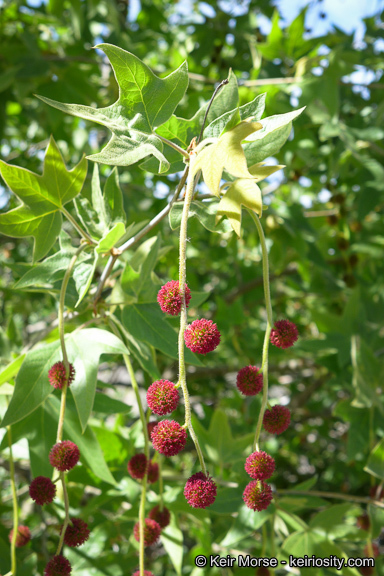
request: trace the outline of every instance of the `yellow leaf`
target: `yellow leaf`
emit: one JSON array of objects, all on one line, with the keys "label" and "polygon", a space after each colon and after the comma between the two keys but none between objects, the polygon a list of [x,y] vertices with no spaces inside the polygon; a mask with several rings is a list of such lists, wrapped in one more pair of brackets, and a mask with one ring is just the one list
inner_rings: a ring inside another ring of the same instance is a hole
[{"label": "yellow leaf", "polygon": [[240,178],[247,179],[253,177],[248,170],[245,154],[241,144],[249,135],[262,128],[262,125],[258,122],[253,122],[243,121],[230,130],[224,133],[215,143],[204,148],[198,155],[194,165],[194,175],[198,170],[202,171],[204,181],[208,187],[211,193],[219,197],[220,181],[224,170],[236,178]]},{"label": "yellow leaf", "polygon": [[238,179],[232,183],[218,205],[217,213],[217,217],[225,215],[227,216],[233,229],[240,238],[241,220],[241,210],[243,205],[257,213],[261,218],[262,212],[262,197],[260,189],[254,180],[246,179]]}]

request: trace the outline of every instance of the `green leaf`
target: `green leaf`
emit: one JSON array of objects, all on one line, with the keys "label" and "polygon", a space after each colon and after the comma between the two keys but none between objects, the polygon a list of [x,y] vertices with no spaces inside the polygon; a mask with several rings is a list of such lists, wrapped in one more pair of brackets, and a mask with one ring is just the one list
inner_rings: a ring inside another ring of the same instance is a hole
[{"label": "green leaf", "polygon": [[114,226],[109,232],[107,232],[99,242],[95,250],[98,254],[105,253],[109,252],[110,249],[115,246],[118,241],[125,233],[125,225],[121,222],[117,222]]},{"label": "green leaf", "polygon": [[219,137],[225,129],[230,129],[234,127],[229,125],[229,124],[235,112],[238,111],[239,115],[238,123],[247,119],[249,120],[256,121],[260,120],[264,111],[265,105],[266,92],[257,96],[253,101],[233,110],[226,112],[222,115],[211,122],[204,131],[204,138]]},{"label": "green leaf", "polygon": [[[70,389],[74,398],[83,430],[85,429],[92,410],[96,388],[98,364],[100,355],[105,353],[114,354],[127,353],[126,346],[113,334],[105,330],[90,328],[67,335],[65,339],[69,361],[74,365],[76,375]],[[56,362],[62,360],[60,341],[56,341],[28,352],[16,378],[15,391],[1,425],[5,426],[13,424],[29,415],[41,405],[52,392],[53,388],[48,381],[48,370]]]},{"label": "green leaf", "polygon": [[94,209],[89,201],[86,197],[78,196],[74,201],[75,208],[79,219],[82,225],[91,236],[96,239],[100,239],[102,236],[104,231],[104,227],[100,221],[99,215]]},{"label": "green leaf", "polygon": [[[157,134],[173,142],[185,150],[188,148],[193,138],[199,135],[208,104],[206,103],[189,119],[181,118],[174,115],[166,122],[155,130]],[[231,69],[228,76],[228,83],[219,91],[210,108],[207,121],[212,122],[217,116],[221,116],[229,107],[232,108],[238,104],[238,93],[237,80]],[[164,146],[163,153],[170,165],[169,172],[172,173],[184,170],[185,166],[179,152],[168,146]],[[149,158],[139,166],[151,172],[157,172],[157,164],[153,158]]]},{"label": "green leaf", "polygon": [[4,369],[0,373],[0,386],[1,386],[17,375],[24,360],[26,354],[22,354],[14,360]]},{"label": "green leaf", "polygon": [[[173,329],[166,320],[157,303],[147,303],[145,304],[136,304],[125,306],[122,315],[122,322],[128,332],[137,340],[143,341],[157,349],[171,358],[178,359],[177,333]],[[187,363],[197,366],[202,366],[201,360],[188,349],[185,350],[185,358]]]},{"label": "green leaf", "polygon": [[365,466],[364,470],[372,475],[381,479],[384,479],[384,438],[378,442],[378,443],[371,452],[366,466]]},{"label": "green leaf", "polygon": [[321,538],[320,536],[309,530],[305,531],[295,532],[288,537],[284,542],[282,548],[288,553],[296,557],[304,557],[304,555],[312,556],[315,550],[316,545]]},{"label": "green leaf", "polygon": [[84,119],[94,121],[110,129],[113,134],[111,139],[101,153],[90,156],[93,161],[109,163],[115,165],[129,165],[142,159],[151,154],[155,156],[160,162],[160,172],[166,170],[169,165],[162,153],[162,144],[159,138],[151,134],[153,130],[167,121],[172,115],[177,105],[184,95],[188,84],[187,66],[185,62],[175,71],[163,79],[158,77],[138,58],[125,50],[109,44],[101,44],[95,47],[102,49],[108,57],[112,66],[119,88],[119,98],[114,104],[105,108],[96,109],[81,105],[60,103],[45,97],[39,96],[42,101],[62,111]]},{"label": "green leaf", "polygon": [[76,167],[68,171],[58,148],[52,136],[46,151],[43,172],[41,176],[23,168],[10,165],[0,160],[0,171],[3,178],[9,187],[22,202],[20,206],[0,216],[0,231],[7,236],[16,237],[34,236],[33,263],[43,258],[54,244],[61,230],[62,218],[60,211],[65,205],[79,194],[85,180],[87,168],[87,162],[84,157]]},{"label": "green leaf", "polygon": [[113,225],[119,222],[126,223],[126,216],[123,204],[123,197],[119,182],[119,177],[117,168],[115,167],[107,178],[104,188],[104,201],[106,214],[108,223]]},{"label": "green leaf", "polygon": [[183,534],[178,525],[175,514],[171,513],[171,522],[161,533],[161,541],[171,561],[178,576],[181,576],[182,572],[183,554]]},{"label": "green leaf", "polygon": [[244,140],[251,134],[256,131],[261,130],[262,126],[259,122],[242,122],[222,135],[216,143],[206,146],[198,155],[193,167],[193,174],[202,169],[204,181],[210,190],[214,195],[219,196],[219,188],[223,170],[225,170],[233,176],[240,178],[252,178],[248,170],[246,158],[241,143]]},{"label": "green leaf", "polygon": [[94,400],[93,411],[104,414],[109,414],[127,413],[131,411],[131,406],[125,403],[118,400],[114,399],[107,395],[103,393],[97,392]]},{"label": "green leaf", "polygon": [[98,262],[98,256],[95,251],[95,255],[92,263],[85,262],[81,263],[76,267],[74,271],[73,276],[79,296],[79,297],[76,303],[75,308],[79,305],[87,293],[90,287]]},{"label": "green leaf", "polygon": [[293,120],[302,113],[305,107],[298,110],[284,114],[281,114],[265,118],[259,121],[263,125],[261,129],[247,137],[244,147],[244,151],[248,164],[253,164],[258,163],[270,156],[276,154],[287,140],[291,131]]},{"label": "green leaf", "polygon": [[344,503],[331,506],[319,513],[311,519],[309,525],[312,530],[329,534],[334,534],[335,530],[337,530],[338,525],[345,525],[344,519],[347,513],[351,513],[355,510],[357,513],[360,508],[349,503]]},{"label": "green leaf", "polygon": [[220,542],[220,546],[231,547],[238,542],[251,535],[263,525],[272,515],[272,510],[269,508],[260,512],[255,512],[243,505],[240,508],[234,523],[229,530],[222,541]]},{"label": "green leaf", "polygon": [[[216,216],[219,203],[215,200],[208,202],[197,201],[192,201],[189,212],[188,217],[196,217],[205,228],[210,231],[220,233],[229,232],[231,229],[226,221],[221,222],[216,225]],[[176,229],[180,226],[182,217],[183,207],[184,206],[183,202],[175,202],[173,205],[169,214],[169,222],[172,230]]]}]

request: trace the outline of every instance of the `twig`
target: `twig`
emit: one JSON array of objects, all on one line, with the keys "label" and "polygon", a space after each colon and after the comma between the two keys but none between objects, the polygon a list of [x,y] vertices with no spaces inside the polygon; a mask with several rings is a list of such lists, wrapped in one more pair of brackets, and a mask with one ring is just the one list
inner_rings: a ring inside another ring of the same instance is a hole
[{"label": "twig", "polygon": [[384,502],[376,500],[374,500],[369,497],[360,497],[352,495],[336,493],[332,492],[312,491],[305,491],[286,489],[280,489],[276,492],[280,494],[291,495],[304,495],[321,497],[331,499],[336,499],[349,501],[359,503],[367,504],[371,504],[375,506],[380,508],[384,508]]}]

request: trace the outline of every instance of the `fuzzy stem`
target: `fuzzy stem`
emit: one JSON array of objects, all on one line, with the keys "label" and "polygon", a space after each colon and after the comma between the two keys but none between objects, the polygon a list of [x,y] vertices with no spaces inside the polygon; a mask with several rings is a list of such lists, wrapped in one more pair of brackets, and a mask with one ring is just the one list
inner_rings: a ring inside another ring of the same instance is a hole
[{"label": "fuzzy stem", "polygon": [[270,291],[269,276],[268,254],[263,229],[258,217],[253,211],[249,210],[248,211],[254,221],[259,235],[262,252],[263,278],[264,290],[264,295],[266,303],[267,319],[267,325],[264,340],[263,349],[262,364],[261,368],[263,375],[263,394],[261,407],[257,424],[253,446],[253,451],[259,451],[259,439],[264,415],[268,401],[268,352],[273,320],[272,319],[272,311]]},{"label": "fuzzy stem", "polygon": [[65,383],[62,389],[60,411],[57,435],[57,443],[62,441],[65,412],[67,389],[67,383],[70,371],[65,342],[64,317],[65,299],[66,292],[69,280],[75,264],[82,251],[86,248],[86,244],[81,244],[72,258],[64,276],[61,288],[59,304],[58,320],[59,322],[59,334],[64,364],[66,372]]},{"label": "fuzzy stem", "polygon": [[62,484],[64,500],[65,510],[65,516],[64,523],[62,529],[58,546],[56,553],[56,555],[59,555],[62,549],[64,540],[65,533],[69,523],[69,502],[65,478],[65,473],[60,471],[60,479]]},{"label": "fuzzy stem", "polygon": [[17,496],[15,480],[15,470],[12,449],[12,439],[11,426],[7,426],[9,452],[10,474],[10,478],[12,490],[13,510],[13,535],[11,543],[11,573],[16,576],[17,565],[16,560],[16,542],[18,530],[18,526],[19,516]]},{"label": "fuzzy stem", "polygon": [[203,455],[195,432],[192,425],[190,403],[186,380],[184,333],[187,325],[187,312],[185,298],[186,272],[186,255],[187,235],[188,215],[194,191],[195,182],[193,169],[193,165],[196,158],[195,154],[191,154],[190,159],[190,166],[180,228],[179,253],[179,286],[182,302],[180,316],[180,325],[178,341],[179,375],[179,383],[183,392],[185,407],[185,425],[188,429],[195,446],[202,471],[206,475],[207,473]]},{"label": "fuzzy stem", "polygon": [[84,240],[88,243],[92,245],[96,245],[98,243],[90,237],[81,227],[68,211],[63,207],[62,206],[61,211],[79,233]]},{"label": "fuzzy stem", "polygon": [[189,160],[189,154],[182,148],[173,142],[162,136],[156,133],[154,133],[156,136],[158,138],[163,142],[178,152],[185,158]]},{"label": "fuzzy stem", "polygon": [[[149,461],[149,444],[147,424],[146,418],[142,404],[139,389],[133,368],[129,356],[123,353],[123,358],[130,377],[132,386],[136,397],[143,429],[144,439],[144,452],[148,463]],[[139,554],[140,576],[144,576],[144,535],[145,513],[146,490],[147,486],[147,474],[144,475],[142,482],[142,488],[139,512],[139,533],[140,537],[139,548]],[[111,328],[115,335],[120,338],[120,334],[117,327],[120,323],[114,316],[109,318]]]}]

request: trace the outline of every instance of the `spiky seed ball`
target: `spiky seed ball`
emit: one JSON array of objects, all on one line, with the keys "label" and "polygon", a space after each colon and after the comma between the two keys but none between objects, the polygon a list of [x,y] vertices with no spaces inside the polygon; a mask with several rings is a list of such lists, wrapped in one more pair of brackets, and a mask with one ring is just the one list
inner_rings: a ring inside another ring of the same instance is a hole
[{"label": "spiky seed ball", "polygon": [[68,525],[64,537],[64,542],[67,546],[72,547],[76,547],[80,546],[85,543],[89,539],[90,531],[86,522],[79,518],[71,518],[71,521]]},{"label": "spiky seed ball", "polygon": [[263,376],[258,367],[254,366],[248,366],[239,370],[237,377],[237,387],[241,393],[247,396],[252,396],[258,394],[262,390],[263,386]]},{"label": "spiky seed ball", "polygon": [[[66,372],[64,362],[59,361],[50,368],[48,372],[48,378],[50,383],[54,388],[58,389],[62,389],[64,385],[66,380],[65,375],[66,377]],[[75,370],[72,364],[70,362],[69,366],[68,387],[73,382],[75,375]]]},{"label": "spiky seed ball", "polygon": [[[160,289],[157,296],[157,300],[160,306],[162,311],[170,315],[174,316],[180,314],[182,303],[182,299],[179,286],[179,281],[169,281]],[[187,308],[191,299],[191,293],[189,287],[185,284],[185,300]]]},{"label": "spiky seed ball", "polygon": [[153,463],[151,460],[148,465],[147,478],[148,483],[151,484],[156,483],[159,477],[159,467],[157,463]]},{"label": "spiky seed ball", "polygon": [[[145,518],[144,535],[144,546],[149,546],[153,544],[157,541],[159,537],[161,532],[161,528],[159,524],[154,520],[150,518]],[[139,526],[140,528],[139,522],[134,525],[134,536],[139,543],[140,539],[140,533]]]},{"label": "spiky seed ball", "polygon": [[161,529],[163,529],[170,524],[170,511],[164,506],[163,505],[163,510],[160,510],[160,506],[158,505],[156,506],[150,510],[149,514],[149,518],[150,518],[154,520],[160,525]]},{"label": "spiky seed ball", "polygon": [[275,469],[275,461],[270,455],[263,451],[256,451],[247,457],[245,464],[245,470],[253,479],[258,480],[265,480],[269,479],[272,475]]},{"label": "spiky seed ball", "polygon": [[148,422],[147,426],[148,436],[150,441],[152,442],[151,435],[154,428],[156,427],[157,423],[158,422],[153,422]]},{"label": "spiky seed ball", "polygon": [[370,518],[368,514],[364,513],[363,515],[358,516],[356,520],[356,524],[360,529],[365,530],[369,530],[370,526]]},{"label": "spiky seed ball", "polygon": [[186,429],[181,427],[176,421],[163,420],[159,422],[152,432],[151,436],[154,449],[168,457],[176,455],[185,448],[187,437]]},{"label": "spiky seed ball", "polygon": [[[152,572],[145,570],[144,571],[144,576],[154,576]],[[134,572],[132,576],[140,576],[140,570],[138,570]]]},{"label": "spiky seed ball", "polygon": [[243,495],[243,499],[247,507],[255,511],[259,511],[263,510],[267,508],[271,502],[273,497],[271,487],[267,484],[258,480],[254,480],[247,485],[244,491]]},{"label": "spiky seed ball", "polygon": [[29,493],[31,498],[39,505],[43,505],[52,502],[56,494],[56,485],[52,482],[50,478],[42,476],[37,476],[31,483],[29,487]]},{"label": "spiky seed ball", "polygon": [[[372,547],[373,557],[376,558],[378,557],[380,553],[378,544],[376,542],[372,542]],[[371,555],[368,548],[368,546],[367,544],[364,548],[364,553],[365,557],[371,557]]]},{"label": "spiky seed ball", "polygon": [[147,392],[146,399],[149,407],[156,415],[165,415],[171,413],[177,408],[179,401],[179,394],[173,383],[168,380],[159,380],[152,383]]},{"label": "spiky seed ball", "polygon": [[210,476],[206,475],[202,472],[198,472],[191,476],[187,481],[184,490],[184,495],[191,507],[198,508],[206,508],[212,504],[213,504],[216,498],[217,490],[216,484]]},{"label": "spiky seed ball", "polygon": [[79,449],[77,445],[71,441],[65,440],[54,445],[51,450],[49,456],[50,464],[58,470],[62,472],[70,470],[78,463],[80,457],[80,453]]},{"label": "spiky seed ball", "polygon": [[266,410],[263,419],[263,425],[265,430],[270,433],[278,435],[284,432],[288,427],[290,423],[291,415],[290,411],[287,407],[280,405],[274,405],[271,410]]},{"label": "spiky seed ball", "polygon": [[143,479],[147,471],[148,465],[147,459],[144,453],[140,453],[133,456],[129,461],[127,465],[127,469],[132,478],[139,479]]},{"label": "spiky seed ball", "polygon": [[71,573],[71,565],[69,561],[65,557],[58,555],[56,555],[49,561],[45,568],[44,572],[44,576],[69,576]]},{"label": "spiky seed ball", "polygon": [[220,333],[217,327],[217,325],[210,320],[204,319],[197,319],[188,325],[184,333],[184,338],[186,346],[193,352],[202,354],[206,354],[214,350],[220,344]]},{"label": "spiky seed ball", "polygon": [[[15,546],[19,548],[24,546],[27,545],[31,538],[31,534],[29,529],[28,527],[23,525],[19,525],[17,533]],[[9,534],[9,540],[11,544],[12,542],[14,530],[12,529]]]},{"label": "spiky seed ball", "polygon": [[271,332],[270,337],[270,342],[276,346],[285,349],[291,347],[298,339],[298,330],[295,324],[287,320],[279,320],[274,323],[274,327]]}]

